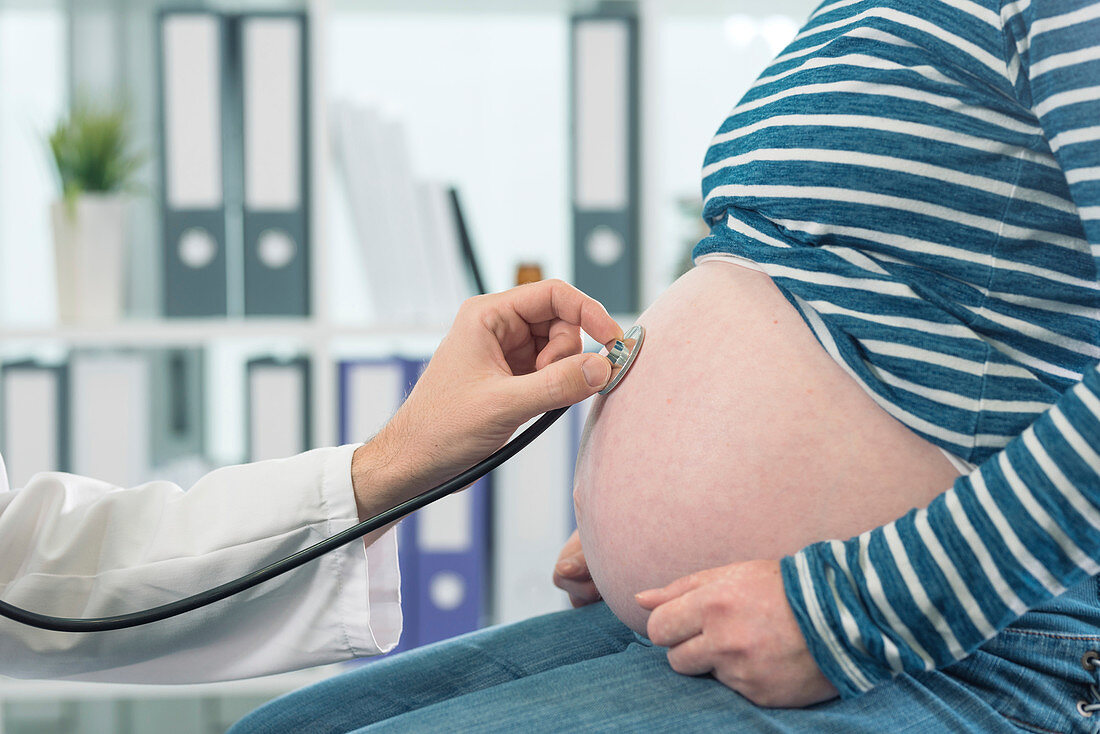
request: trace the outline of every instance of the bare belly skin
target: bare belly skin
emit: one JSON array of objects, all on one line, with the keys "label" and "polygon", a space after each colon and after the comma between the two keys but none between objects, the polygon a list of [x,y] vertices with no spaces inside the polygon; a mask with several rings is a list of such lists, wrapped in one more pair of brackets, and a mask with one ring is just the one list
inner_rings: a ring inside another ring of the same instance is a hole
[{"label": "bare belly skin", "polygon": [[725,262],[704,262],[680,278],[638,319],[647,329],[644,347],[630,373],[610,395],[597,398],[585,430],[575,475],[574,498],[582,546],[597,588],[618,617],[632,629],[643,633],[647,614],[632,600],[635,592],[664,585],[691,572],[745,560],[783,557],[816,540],[847,538],[901,516],[912,507],[924,506],[951,485],[957,473],[940,451],[885,412],[825,352],[798,314],[765,274]]}]

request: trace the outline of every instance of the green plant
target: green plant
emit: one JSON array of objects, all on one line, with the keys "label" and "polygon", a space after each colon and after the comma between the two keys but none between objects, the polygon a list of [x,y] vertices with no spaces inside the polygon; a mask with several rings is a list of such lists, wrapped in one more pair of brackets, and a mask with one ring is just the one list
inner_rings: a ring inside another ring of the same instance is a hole
[{"label": "green plant", "polygon": [[144,154],[129,151],[129,112],[124,105],[97,107],[81,100],[73,105],[68,115],[59,121],[49,136],[49,144],[60,180],[62,194],[71,212],[77,195],[83,192],[113,192],[132,188],[131,180],[145,160]]}]

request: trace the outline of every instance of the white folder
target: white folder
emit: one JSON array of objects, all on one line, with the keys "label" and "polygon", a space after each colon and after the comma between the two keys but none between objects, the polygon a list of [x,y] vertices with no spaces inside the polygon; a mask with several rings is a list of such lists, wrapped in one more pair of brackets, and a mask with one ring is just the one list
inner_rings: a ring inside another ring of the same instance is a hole
[{"label": "white folder", "polygon": [[441,309],[437,273],[432,252],[434,243],[429,243],[423,222],[424,214],[421,203],[418,199],[406,127],[398,120],[383,116],[376,130],[382,171],[386,184],[383,188],[384,206],[392,215],[390,219],[395,249],[404,256],[400,281],[402,288],[417,295],[411,302],[411,317],[414,322],[421,323],[438,321]]},{"label": "white folder", "polygon": [[218,209],[223,203],[222,174],[221,46],[222,21],[217,15],[203,13],[170,14],[163,19],[163,43],[165,166],[167,204],[173,209]]},{"label": "white folder", "polygon": [[340,439],[342,443],[365,442],[371,438],[387,423],[401,403],[406,385],[405,367],[401,359],[390,359],[355,362],[346,362],[341,365],[341,399],[343,403]]},{"label": "white folder", "polygon": [[376,318],[381,321],[393,323],[410,322],[415,308],[415,292],[402,286],[408,277],[407,254],[400,246],[396,220],[400,213],[387,209],[386,188],[389,184],[383,158],[379,115],[373,109],[348,103],[334,105],[334,154],[346,191],[356,235],[363,250],[365,273],[372,299]]},{"label": "white folder", "polygon": [[22,364],[17,366],[6,366],[2,372],[3,382],[0,403],[3,408],[3,421],[0,433],[2,452],[7,465],[9,485],[14,488],[23,487],[34,474],[44,471],[67,470],[62,448],[66,439],[64,432],[64,401],[61,369]]},{"label": "white folder", "polygon": [[302,202],[302,132],[301,128],[302,82],[302,24],[298,17],[244,17],[241,23],[241,35],[243,70],[245,207],[257,211],[277,211],[296,210]]},{"label": "white folder", "polygon": [[75,473],[109,482],[118,486],[131,487],[149,480],[151,464],[150,426],[151,412],[150,364],[147,356],[139,353],[78,353],[73,354],[70,363],[70,386],[72,449],[72,468]]},{"label": "white folder", "polygon": [[574,34],[576,150],[575,161],[575,201],[578,207],[589,210],[620,210],[629,204],[629,137],[626,133],[629,123],[629,56],[630,28],[620,19],[597,19],[577,23]]},{"label": "white folder", "polygon": [[309,449],[308,414],[308,363],[303,359],[286,361],[263,359],[251,361],[248,366],[248,413],[249,461],[259,461],[289,457]]},{"label": "white folder", "polygon": [[557,421],[525,449],[493,472],[493,515],[494,545],[493,549],[494,623],[508,623],[568,607],[567,596],[552,584],[551,579],[557,557],[572,528],[573,433],[568,415]]},{"label": "white folder", "polygon": [[434,277],[432,285],[436,292],[437,320],[443,323],[450,323],[464,300],[472,294],[465,272],[463,247],[460,237],[449,188],[437,182],[421,182],[419,186],[419,198],[424,207],[423,221],[430,250],[429,271]]}]

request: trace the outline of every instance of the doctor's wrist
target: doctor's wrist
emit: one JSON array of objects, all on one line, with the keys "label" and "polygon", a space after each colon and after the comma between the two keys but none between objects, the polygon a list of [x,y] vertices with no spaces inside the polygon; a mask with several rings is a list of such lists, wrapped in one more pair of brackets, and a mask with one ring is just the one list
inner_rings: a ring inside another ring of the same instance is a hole
[{"label": "doctor's wrist", "polygon": [[409,442],[402,439],[399,421],[396,417],[374,437],[356,449],[352,457],[351,478],[359,519],[363,521],[393,507],[409,498],[422,489],[418,468],[406,464],[410,459]]}]

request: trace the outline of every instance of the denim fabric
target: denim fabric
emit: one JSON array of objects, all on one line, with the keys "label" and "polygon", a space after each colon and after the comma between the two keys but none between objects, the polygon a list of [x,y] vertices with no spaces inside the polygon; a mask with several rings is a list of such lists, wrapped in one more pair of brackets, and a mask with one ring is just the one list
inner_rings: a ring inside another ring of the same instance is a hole
[{"label": "denim fabric", "polygon": [[1100,650],[1100,609],[1095,578],[1028,614],[966,659],[943,670],[900,676],[856,698],[830,701],[807,709],[761,709],[708,676],[684,677],[669,669],[664,650],[633,634],[601,604],[485,630],[381,660],[275,700],[241,720],[229,734],[304,732],[327,734],[350,732],[498,732],[622,731],[882,733],[886,724],[890,732],[1098,732],[1100,716],[1080,714],[1077,704],[1098,702],[1090,686],[1100,685],[1100,669],[1086,670],[1081,659],[1088,650]]}]

